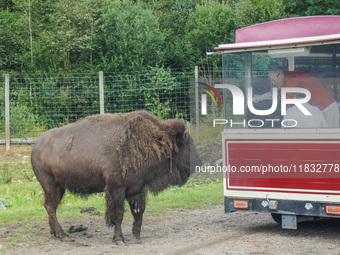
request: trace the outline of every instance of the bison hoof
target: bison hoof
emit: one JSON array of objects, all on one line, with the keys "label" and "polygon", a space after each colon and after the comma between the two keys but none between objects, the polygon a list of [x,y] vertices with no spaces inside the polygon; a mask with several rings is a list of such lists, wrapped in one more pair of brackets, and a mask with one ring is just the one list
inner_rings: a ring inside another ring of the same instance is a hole
[{"label": "bison hoof", "polygon": [[139,230],[135,230],[133,227],[132,232],[133,234],[136,239],[140,239],[140,235],[141,231]]},{"label": "bison hoof", "polygon": [[119,241],[114,241],[117,246],[126,246],[125,242],[121,240],[117,240]]},{"label": "bison hoof", "polygon": [[61,238],[59,239],[63,242],[72,242],[76,241],[68,236],[64,236],[66,237]]},{"label": "bison hoof", "polygon": [[139,238],[135,238],[135,243],[138,244],[142,244],[142,242]]}]

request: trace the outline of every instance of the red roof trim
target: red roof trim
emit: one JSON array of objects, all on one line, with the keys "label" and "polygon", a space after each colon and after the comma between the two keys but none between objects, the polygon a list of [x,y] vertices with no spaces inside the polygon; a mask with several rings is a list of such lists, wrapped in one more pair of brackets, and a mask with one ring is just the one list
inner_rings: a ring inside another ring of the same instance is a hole
[{"label": "red roof trim", "polygon": [[293,38],[310,37],[320,36],[340,33],[340,16],[309,16],[305,17],[301,17],[277,20],[254,25],[240,29],[236,31],[236,36],[235,43],[253,42],[260,41],[280,40]]},{"label": "red roof trim", "polygon": [[302,17],[285,19],[267,22],[243,28],[236,31],[236,43],[232,44],[222,44],[215,48],[215,50],[223,50],[255,48],[276,46],[285,45],[290,45],[328,41],[336,40],[340,40],[340,16],[310,16],[306,17]]},{"label": "red roof trim", "polygon": [[214,49],[217,50],[224,50],[241,49],[256,48],[267,47],[280,46],[289,45],[298,46],[298,44],[304,44],[320,42],[324,42],[336,40],[340,40],[340,32],[339,34],[320,36],[310,37],[296,38],[280,40],[265,41],[247,42],[243,43],[225,44],[220,45]]}]

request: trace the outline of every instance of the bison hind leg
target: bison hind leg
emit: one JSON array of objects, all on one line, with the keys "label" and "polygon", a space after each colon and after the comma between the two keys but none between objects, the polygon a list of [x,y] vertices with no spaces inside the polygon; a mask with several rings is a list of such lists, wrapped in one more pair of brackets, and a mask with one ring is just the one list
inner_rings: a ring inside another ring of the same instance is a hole
[{"label": "bison hind leg", "polygon": [[105,188],[106,196],[106,212],[105,216],[106,220],[106,223],[108,227],[113,227],[114,225],[114,232],[113,241],[118,245],[123,245],[124,243],[124,237],[122,232],[121,225],[123,220],[124,210],[125,190],[124,186],[119,188]]},{"label": "bison hind leg", "polygon": [[52,177],[48,178],[45,178],[42,184],[45,194],[45,199],[44,206],[47,212],[49,220],[50,230],[51,234],[52,234],[56,237],[61,239],[61,240],[68,236],[66,235],[58,221],[56,214],[56,211],[59,204],[65,192],[65,188],[61,183],[57,182]]}]

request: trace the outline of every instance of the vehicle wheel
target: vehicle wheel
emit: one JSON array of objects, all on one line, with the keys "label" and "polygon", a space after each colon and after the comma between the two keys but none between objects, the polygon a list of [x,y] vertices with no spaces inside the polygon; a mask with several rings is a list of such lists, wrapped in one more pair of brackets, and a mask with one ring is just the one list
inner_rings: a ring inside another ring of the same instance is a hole
[{"label": "vehicle wheel", "polygon": [[280,224],[282,223],[282,221],[281,214],[271,213],[271,215],[274,221]]}]

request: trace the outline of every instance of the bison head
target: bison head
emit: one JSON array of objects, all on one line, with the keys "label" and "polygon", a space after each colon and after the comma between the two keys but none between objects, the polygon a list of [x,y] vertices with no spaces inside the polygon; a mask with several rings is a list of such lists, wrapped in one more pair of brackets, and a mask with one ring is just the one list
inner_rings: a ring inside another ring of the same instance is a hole
[{"label": "bison head", "polygon": [[185,184],[189,177],[195,170],[195,166],[201,165],[202,163],[198,154],[194,146],[193,140],[192,139],[188,131],[185,131],[181,136],[177,138],[178,150],[174,158],[174,163],[178,170],[180,174],[180,181],[179,185],[181,185]]},{"label": "bison head", "polygon": [[122,171],[123,178],[128,178],[139,173],[143,173],[143,177],[147,174],[153,184],[150,183],[150,190],[156,193],[170,185],[183,185],[188,179],[190,175],[194,170],[196,165],[201,165],[199,157],[194,147],[192,139],[186,129],[185,125],[182,121],[174,119],[162,122],[153,116],[147,115],[145,113],[128,121],[121,136],[117,150],[119,155],[119,160]]}]

